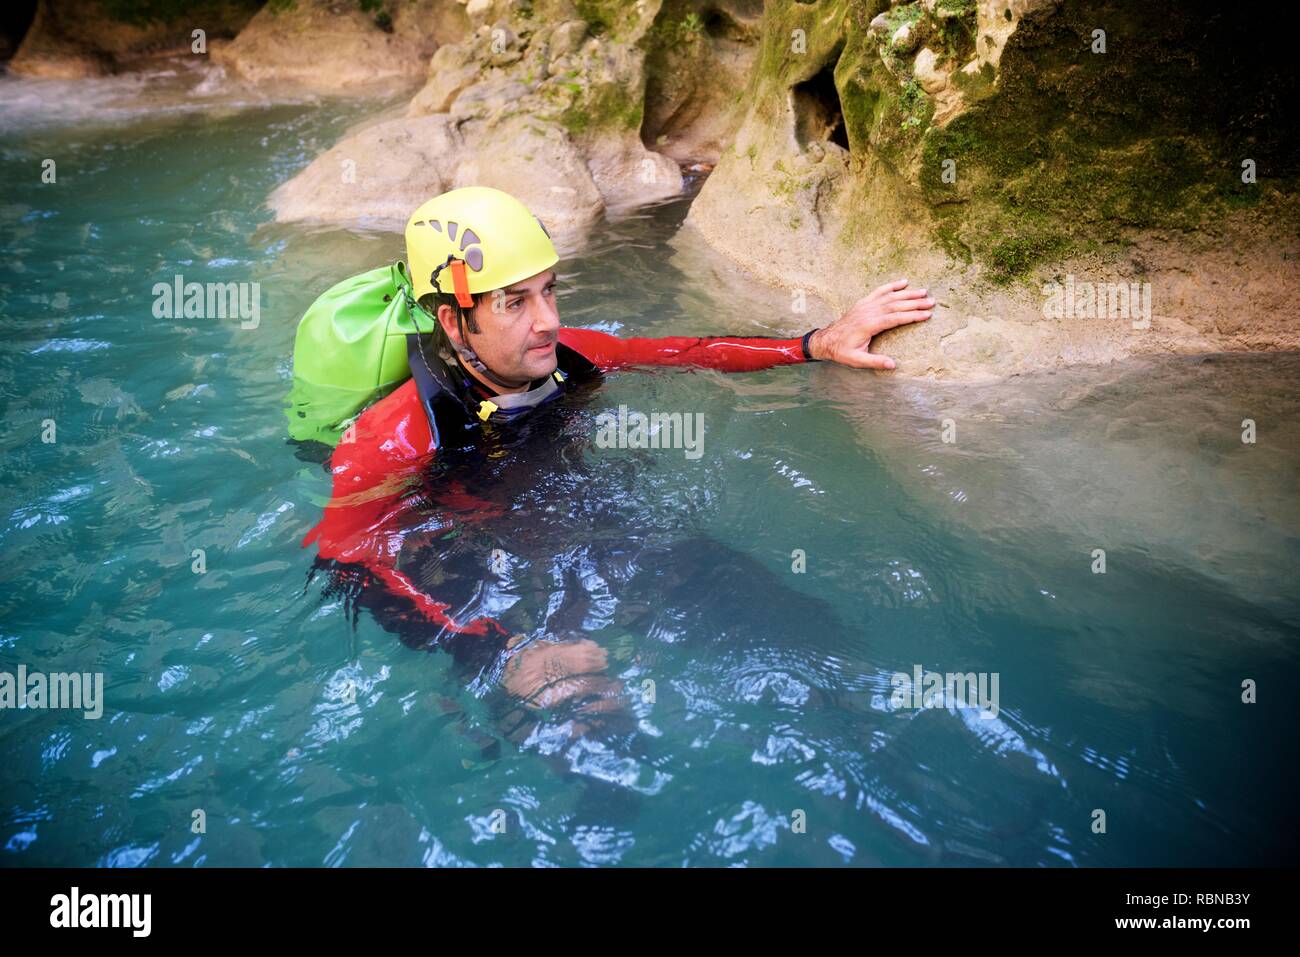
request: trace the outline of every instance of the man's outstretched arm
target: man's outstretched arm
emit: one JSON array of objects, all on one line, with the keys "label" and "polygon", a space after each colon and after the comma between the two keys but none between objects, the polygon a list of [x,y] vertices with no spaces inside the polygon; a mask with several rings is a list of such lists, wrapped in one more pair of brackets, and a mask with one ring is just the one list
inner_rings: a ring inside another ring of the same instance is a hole
[{"label": "man's outstretched arm", "polygon": [[756,371],[780,365],[811,361],[831,361],[857,368],[894,369],[894,360],[870,351],[871,338],[893,327],[929,319],[934,303],[925,289],[910,290],[906,279],[885,284],[858,301],[834,323],[803,336],[788,338],[764,337],[686,337],[622,338],[594,330],[562,328],[558,339],[604,370],[640,365],[696,366],[732,372]]},{"label": "man's outstretched arm", "polygon": [[561,328],[558,341],[579,353],[604,371],[640,365],[651,366],[694,366],[735,372],[760,370],[779,365],[808,361],[802,347],[802,338],[748,337],[719,336],[711,337],[672,336],[648,338],[623,338],[594,330]]}]

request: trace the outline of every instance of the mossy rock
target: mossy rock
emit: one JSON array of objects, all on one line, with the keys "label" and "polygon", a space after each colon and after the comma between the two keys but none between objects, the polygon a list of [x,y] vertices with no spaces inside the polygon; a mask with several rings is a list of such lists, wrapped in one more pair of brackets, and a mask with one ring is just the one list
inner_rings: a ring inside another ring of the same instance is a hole
[{"label": "mossy rock", "polygon": [[[954,76],[962,90],[982,97],[945,129],[928,129],[921,146],[919,188],[931,209],[958,202],[963,212],[936,218],[935,240],[951,253],[964,247],[1002,280],[1028,275],[1036,265],[1078,250],[1083,239],[1094,245],[1122,241],[1128,229],[1196,228],[1236,208],[1256,205],[1267,191],[1293,189],[1297,176],[1295,127],[1282,115],[1294,100],[1296,79],[1280,72],[1280,62],[1236,56],[1259,24],[1213,4],[1192,2],[1170,9],[1108,3],[1067,3],[1051,15],[1023,20],[1003,52],[994,91],[986,77]],[[1267,184],[1242,184],[1240,161],[1251,157],[1269,171]],[[1097,24],[1106,24],[1107,53],[1093,53],[1089,41]],[[955,161],[959,183],[943,181],[943,160]]]}]

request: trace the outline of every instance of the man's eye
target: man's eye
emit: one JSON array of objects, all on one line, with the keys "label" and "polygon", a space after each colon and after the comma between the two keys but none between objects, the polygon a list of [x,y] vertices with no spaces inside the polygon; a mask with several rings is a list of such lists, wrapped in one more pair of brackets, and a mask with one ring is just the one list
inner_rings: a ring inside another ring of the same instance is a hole
[{"label": "man's eye", "polygon": [[508,302],[507,308],[512,310],[516,310],[522,305],[523,301],[522,299],[515,299]]}]

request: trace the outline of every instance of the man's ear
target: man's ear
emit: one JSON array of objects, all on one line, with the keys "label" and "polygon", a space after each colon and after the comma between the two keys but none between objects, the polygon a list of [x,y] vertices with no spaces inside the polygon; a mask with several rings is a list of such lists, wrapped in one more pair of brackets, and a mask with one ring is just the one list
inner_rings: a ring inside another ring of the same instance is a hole
[{"label": "man's ear", "polygon": [[463,348],[465,344],[460,340],[457,322],[456,311],[450,306],[446,304],[440,304],[437,308],[437,318],[439,323],[450,342],[458,348]]}]

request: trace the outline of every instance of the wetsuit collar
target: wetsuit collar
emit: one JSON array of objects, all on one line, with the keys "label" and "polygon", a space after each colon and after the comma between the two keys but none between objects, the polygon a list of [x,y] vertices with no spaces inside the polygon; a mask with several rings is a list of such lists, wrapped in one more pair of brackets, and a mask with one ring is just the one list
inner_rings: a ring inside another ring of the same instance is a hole
[{"label": "wetsuit collar", "polygon": [[524,412],[548,400],[558,392],[566,377],[558,368],[550,375],[530,381],[528,390],[516,393],[500,393],[491,389],[468,372],[453,351],[448,360],[455,363],[463,376],[470,391],[480,403],[480,408],[491,406],[490,412],[497,411],[509,416]]}]

